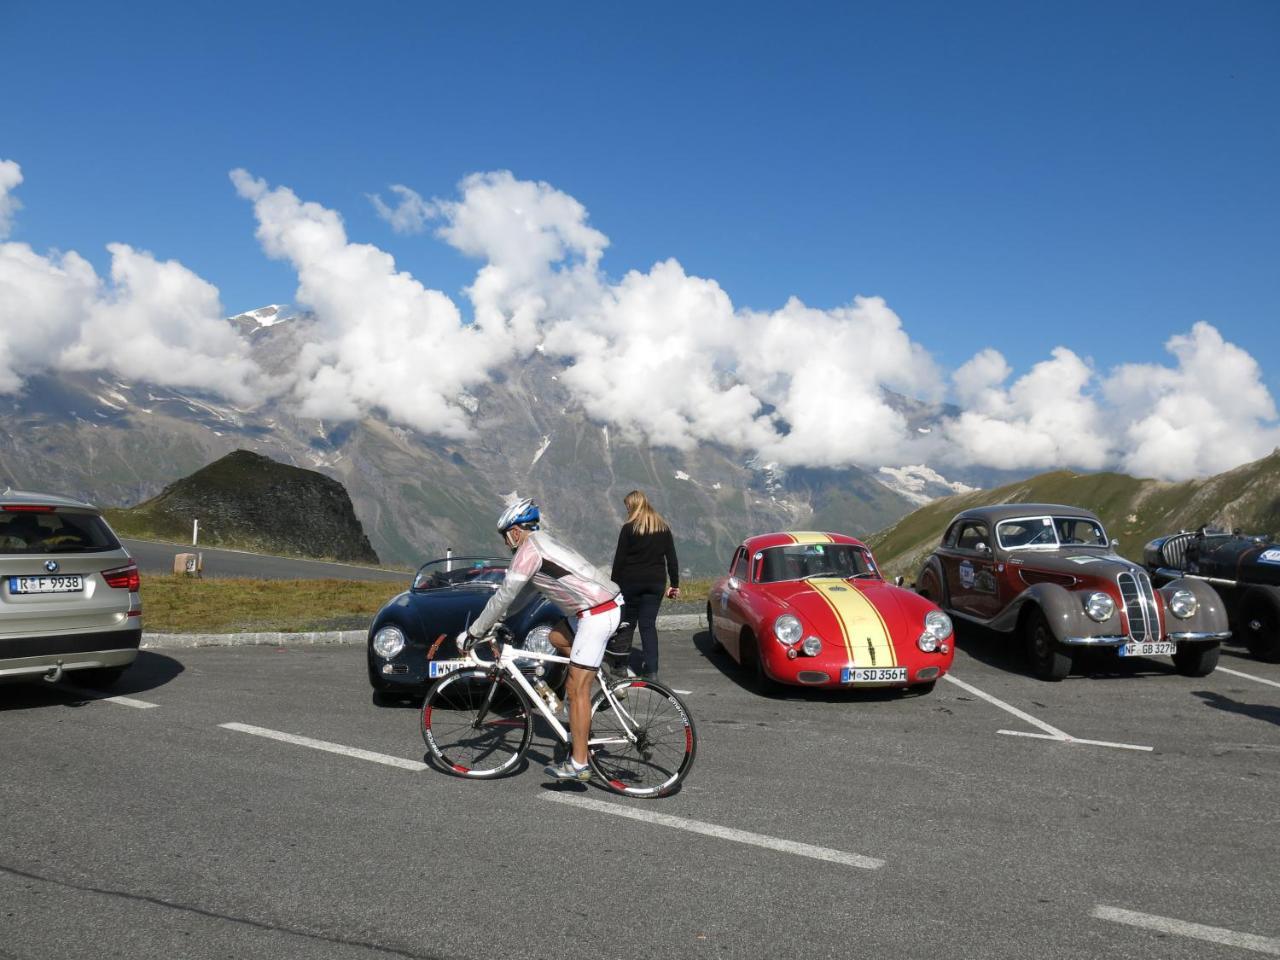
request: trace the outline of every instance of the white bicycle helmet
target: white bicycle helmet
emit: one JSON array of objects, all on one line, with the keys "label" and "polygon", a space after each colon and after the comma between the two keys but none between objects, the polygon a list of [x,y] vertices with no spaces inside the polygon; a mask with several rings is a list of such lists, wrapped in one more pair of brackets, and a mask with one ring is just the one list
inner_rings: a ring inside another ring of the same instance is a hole
[{"label": "white bicycle helmet", "polygon": [[513,527],[519,526],[531,529],[537,529],[540,522],[540,511],[536,502],[530,498],[524,498],[513,503],[504,510],[497,522],[497,529],[500,534],[504,534]]}]

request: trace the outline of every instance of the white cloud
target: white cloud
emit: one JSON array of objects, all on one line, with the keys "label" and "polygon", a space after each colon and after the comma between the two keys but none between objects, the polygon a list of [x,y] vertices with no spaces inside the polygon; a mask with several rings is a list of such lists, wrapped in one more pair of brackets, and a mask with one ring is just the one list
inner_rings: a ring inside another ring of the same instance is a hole
[{"label": "white cloud", "polygon": [[14,161],[0,159],[0,240],[7,239],[12,232],[13,218],[17,210],[21,209],[21,203],[12,195],[12,191],[23,182],[20,165]]},{"label": "white cloud", "polygon": [[424,232],[427,223],[435,214],[432,205],[424,200],[416,191],[399,184],[392,184],[389,189],[401,198],[394,207],[389,205],[377,194],[367,195],[379,216],[390,224],[395,233],[408,234],[416,234]]}]

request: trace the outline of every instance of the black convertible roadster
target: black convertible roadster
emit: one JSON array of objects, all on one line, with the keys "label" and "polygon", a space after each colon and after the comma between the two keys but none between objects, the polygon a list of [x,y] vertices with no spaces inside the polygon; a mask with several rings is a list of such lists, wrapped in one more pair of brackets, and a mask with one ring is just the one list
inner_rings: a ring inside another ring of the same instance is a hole
[{"label": "black convertible roadster", "polygon": [[1266,662],[1280,662],[1280,542],[1274,537],[1222,532],[1202,528],[1196,532],[1183,532],[1159,538],[1147,544],[1144,553],[1144,564],[1157,582],[1178,578],[1202,580],[1215,588],[1224,601],[1235,638],[1245,644],[1253,655]]},{"label": "black convertible roadster", "polygon": [[[503,579],[510,558],[450,557],[429,562],[420,567],[409,590],[389,600],[376,615],[369,629],[367,654],[368,674],[376,700],[390,702],[410,696],[421,697],[434,680],[458,665],[454,638],[474,620]],[[564,618],[562,613],[535,590],[529,589],[516,600],[503,619],[519,647],[545,653],[555,652],[548,638],[553,625]],[[543,678],[556,690],[562,685],[564,668],[562,664],[548,664]],[[525,672],[532,678],[543,666],[530,659]],[[428,654],[440,635],[445,638],[429,661]]]}]

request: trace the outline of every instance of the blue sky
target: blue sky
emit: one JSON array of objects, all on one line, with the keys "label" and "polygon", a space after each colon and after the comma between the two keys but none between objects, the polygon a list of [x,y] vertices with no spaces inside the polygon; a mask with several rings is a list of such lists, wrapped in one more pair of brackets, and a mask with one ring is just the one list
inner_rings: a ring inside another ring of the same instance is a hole
[{"label": "blue sky", "polygon": [[157,3],[51,5],[9,0],[0,9],[0,49],[9,88],[0,102],[0,155],[23,166],[13,241],[81,253],[104,273],[112,240],[178,260],[217,287],[229,313],[291,298],[298,280],[289,264],[266,259],[254,237],[254,215],[227,178],[238,167],[342,213],[351,239],[379,245],[425,284],[458,299],[478,266],[430,235],[396,236],[366,199],[398,182],[428,197],[452,197],[470,172],[505,170],[572,195],[611,242],[602,264],[613,278],[673,256],[689,274],[715,279],[738,306],[775,310],[791,295],[825,309],[864,295],[884,296],[911,336],[951,371],[984,346],[996,346],[1019,374],[1063,344],[1104,369],[1120,362],[1167,362],[1162,342],[1204,320],[1259,361],[1267,387],[1280,395],[1280,3],[505,4]]}]

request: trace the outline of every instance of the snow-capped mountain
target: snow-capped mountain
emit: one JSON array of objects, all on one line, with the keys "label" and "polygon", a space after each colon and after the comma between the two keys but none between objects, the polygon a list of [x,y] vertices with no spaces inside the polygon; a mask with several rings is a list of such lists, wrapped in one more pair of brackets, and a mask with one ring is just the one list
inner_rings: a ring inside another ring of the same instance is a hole
[{"label": "snow-capped mountain", "polygon": [[[609,560],[623,514],[621,499],[630,489],[644,489],[673,524],[683,567],[702,573],[719,572],[742,535],[769,529],[829,527],[865,536],[885,526],[927,498],[962,488],[926,467],[906,467],[876,474],[853,468],[837,470],[787,469],[708,444],[686,453],[625,440],[588,416],[560,382],[558,362],[537,351],[521,369],[458,400],[473,416],[476,436],[462,443],[421,434],[372,415],[357,422],[332,423],[297,416],[285,402],[273,401],[245,410],[218,398],[89,372],[32,376],[19,395],[0,397],[0,484],[65,493],[106,505],[133,505],[237,448],[332,475],[345,485],[372,544],[384,561],[411,564],[442,555],[446,549],[491,551],[499,546],[491,525],[507,494],[533,495],[543,502],[549,524],[601,562]],[[283,305],[271,305],[229,318],[268,374],[284,368],[307,341],[313,318]],[[912,414],[926,424],[931,411],[922,406]]]}]

